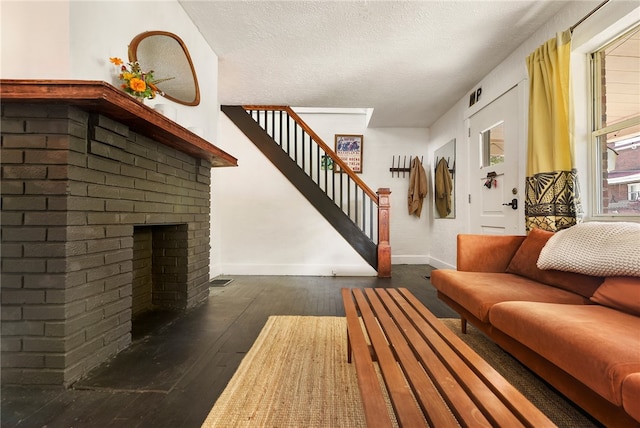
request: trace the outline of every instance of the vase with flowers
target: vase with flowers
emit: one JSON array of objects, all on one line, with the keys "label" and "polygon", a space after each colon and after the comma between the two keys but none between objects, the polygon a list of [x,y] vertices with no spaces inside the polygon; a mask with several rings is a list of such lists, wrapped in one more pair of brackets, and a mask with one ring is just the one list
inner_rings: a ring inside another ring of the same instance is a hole
[{"label": "vase with flowers", "polygon": [[110,62],[120,69],[118,77],[121,82],[121,89],[142,102],[146,99],[151,99],[155,98],[156,94],[165,95],[157,86],[158,83],[173,79],[173,77],[161,79],[154,79],[153,70],[147,71],[143,71],[139,63],[136,61],[125,64],[119,57],[111,57]]}]

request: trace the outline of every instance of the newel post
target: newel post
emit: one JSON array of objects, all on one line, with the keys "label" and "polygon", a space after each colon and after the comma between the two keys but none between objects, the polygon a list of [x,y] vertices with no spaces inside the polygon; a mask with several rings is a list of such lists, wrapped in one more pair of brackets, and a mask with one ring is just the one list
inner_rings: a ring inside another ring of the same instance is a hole
[{"label": "newel post", "polygon": [[391,278],[391,249],[389,241],[390,237],[390,225],[389,221],[390,199],[391,192],[389,188],[379,188],[377,192],[378,198],[378,268],[377,270],[379,278]]}]

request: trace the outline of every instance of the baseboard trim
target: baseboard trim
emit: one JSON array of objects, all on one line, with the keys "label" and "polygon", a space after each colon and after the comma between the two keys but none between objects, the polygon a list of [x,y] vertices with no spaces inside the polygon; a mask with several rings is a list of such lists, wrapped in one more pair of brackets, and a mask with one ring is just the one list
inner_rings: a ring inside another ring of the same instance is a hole
[{"label": "baseboard trim", "polygon": [[363,261],[363,265],[339,265],[335,266],[321,265],[261,265],[239,264],[231,264],[221,265],[221,270],[225,276],[234,275],[254,275],[277,276],[377,276],[377,272]]},{"label": "baseboard trim", "polygon": [[456,266],[455,266],[433,257],[430,257],[429,260],[428,264],[438,269],[456,269]]}]

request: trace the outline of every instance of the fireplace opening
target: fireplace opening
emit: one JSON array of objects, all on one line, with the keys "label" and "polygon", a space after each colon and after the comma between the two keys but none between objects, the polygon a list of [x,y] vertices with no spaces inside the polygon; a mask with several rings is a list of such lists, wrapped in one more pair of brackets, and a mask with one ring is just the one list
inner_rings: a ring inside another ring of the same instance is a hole
[{"label": "fireplace opening", "polygon": [[186,224],[172,225],[135,226],[133,236],[133,269],[131,313],[132,321],[132,340],[144,336],[156,328],[169,322],[179,314],[178,310],[184,309],[186,300],[188,251],[187,232],[188,228]]}]

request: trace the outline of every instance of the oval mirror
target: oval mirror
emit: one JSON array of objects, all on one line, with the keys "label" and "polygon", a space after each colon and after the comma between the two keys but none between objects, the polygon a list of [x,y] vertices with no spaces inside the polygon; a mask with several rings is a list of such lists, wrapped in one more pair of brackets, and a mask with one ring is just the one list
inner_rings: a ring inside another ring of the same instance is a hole
[{"label": "oval mirror", "polygon": [[186,46],[180,38],[174,34],[162,31],[149,31],[138,35],[130,42],[128,55],[130,62],[138,61],[144,70],[153,70],[155,80],[170,79],[157,84],[158,88],[164,92],[164,97],[178,103],[191,106],[199,105],[200,99],[199,87],[194,67]]}]

